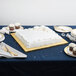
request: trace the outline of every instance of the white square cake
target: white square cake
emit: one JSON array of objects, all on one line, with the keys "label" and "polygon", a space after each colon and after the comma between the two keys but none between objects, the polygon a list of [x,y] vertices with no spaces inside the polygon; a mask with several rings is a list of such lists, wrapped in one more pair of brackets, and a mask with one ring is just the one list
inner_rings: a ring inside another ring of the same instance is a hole
[{"label": "white square cake", "polygon": [[62,38],[62,37],[58,35],[58,34],[48,27],[44,26],[35,26],[35,27],[27,29],[21,30],[16,31],[16,34],[15,34],[24,44],[27,48],[41,47],[39,46],[41,46],[53,44],[61,42]]}]

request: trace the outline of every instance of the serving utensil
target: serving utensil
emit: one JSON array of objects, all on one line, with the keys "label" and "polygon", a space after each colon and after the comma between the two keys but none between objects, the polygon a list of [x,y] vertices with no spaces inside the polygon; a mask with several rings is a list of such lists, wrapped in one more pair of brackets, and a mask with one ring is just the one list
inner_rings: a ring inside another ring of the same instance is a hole
[{"label": "serving utensil", "polygon": [[17,56],[19,55],[9,50],[9,49],[10,48],[5,45],[3,49],[4,49],[4,51],[8,52],[13,56]]}]

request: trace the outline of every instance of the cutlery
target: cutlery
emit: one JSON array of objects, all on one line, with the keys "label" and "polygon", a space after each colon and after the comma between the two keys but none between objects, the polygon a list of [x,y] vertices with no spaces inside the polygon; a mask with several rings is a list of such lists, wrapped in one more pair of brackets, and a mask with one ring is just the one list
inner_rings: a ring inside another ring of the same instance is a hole
[{"label": "cutlery", "polygon": [[13,56],[17,56],[19,55],[9,50],[9,49],[5,44],[4,48],[5,46],[4,51],[8,52]]}]

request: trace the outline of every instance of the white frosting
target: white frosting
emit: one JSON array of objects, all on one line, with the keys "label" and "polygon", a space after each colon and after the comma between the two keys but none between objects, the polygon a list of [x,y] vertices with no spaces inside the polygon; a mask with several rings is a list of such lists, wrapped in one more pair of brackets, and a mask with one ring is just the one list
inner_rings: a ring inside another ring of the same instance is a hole
[{"label": "white frosting", "polygon": [[14,24],[9,24],[9,27],[14,27]]},{"label": "white frosting", "polygon": [[[45,45],[53,44],[54,43],[61,42],[62,39],[59,35],[49,28],[44,26],[39,26],[41,27],[36,26],[36,27],[22,30],[18,30],[16,33],[16,36],[25,44],[27,48],[39,47]],[[44,29],[45,29],[45,30],[44,31]]]}]

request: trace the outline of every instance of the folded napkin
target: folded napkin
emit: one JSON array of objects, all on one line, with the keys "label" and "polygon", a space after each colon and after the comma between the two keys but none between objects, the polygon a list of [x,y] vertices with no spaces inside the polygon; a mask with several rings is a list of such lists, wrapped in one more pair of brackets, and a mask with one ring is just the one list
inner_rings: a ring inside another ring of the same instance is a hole
[{"label": "folded napkin", "polygon": [[6,27],[3,27],[0,31],[0,33],[4,34],[6,34],[4,33],[9,34],[9,30],[6,29]]}]

